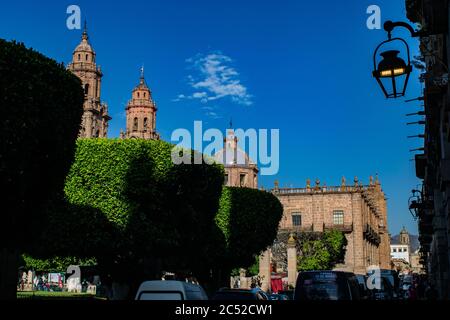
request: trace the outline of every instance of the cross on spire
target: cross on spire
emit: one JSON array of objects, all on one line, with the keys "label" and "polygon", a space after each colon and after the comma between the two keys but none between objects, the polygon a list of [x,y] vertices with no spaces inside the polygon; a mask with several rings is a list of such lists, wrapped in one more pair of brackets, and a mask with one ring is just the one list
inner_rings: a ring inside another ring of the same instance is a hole
[{"label": "cross on spire", "polygon": [[84,26],[82,36],[82,38],[86,40],[88,39],[87,28],[87,21],[85,18],[84,22]]},{"label": "cross on spire", "polygon": [[142,65],[140,69],[140,84],[145,84],[144,71],[144,65]]}]

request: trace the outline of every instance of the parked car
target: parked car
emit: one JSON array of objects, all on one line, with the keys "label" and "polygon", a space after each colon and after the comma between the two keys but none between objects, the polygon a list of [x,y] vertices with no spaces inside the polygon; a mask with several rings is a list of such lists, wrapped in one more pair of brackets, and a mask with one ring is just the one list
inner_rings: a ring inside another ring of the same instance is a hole
[{"label": "parked car", "polygon": [[391,300],[395,299],[394,288],[388,278],[382,276],[380,280],[380,289],[373,289],[372,292],[372,296],[373,300]]},{"label": "parked car", "polygon": [[208,297],[203,289],[200,285],[189,283],[184,281],[166,280],[158,280],[156,281],[146,281],[141,284],[138,290],[136,295],[135,300],[208,300]]},{"label": "parked car", "polygon": [[222,300],[220,301],[227,300],[269,300],[268,296],[265,292],[258,288],[250,289],[238,289],[222,288],[213,295],[212,300]]},{"label": "parked car", "polygon": [[360,296],[361,300],[367,300],[371,298],[370,292],[367,286],[367,281],[368,277],[365,275],[358,274],[356,277],[358,281],[360,292]]},{"label": "parked car", "polygon": [[307,272],[301,272],[298,277],[295,291],[294,300],[360,300],[360,289],[358,281],[354,273],[338,271],[309,271]]},{"label": "parked car", "polygon": [[394,295],[396,298],[400,289],[400,279],[398,274],[396,271],[388,269],[381,269],[381,276],[387,278],[389,281],[392,287],[394,292]]},{"label": "parked car", "polygon": [[279,291],[278,294],[281,294],[287,296],[289,300],[293,300],[294,298],[294,290],[281,290],[283,291]]}]

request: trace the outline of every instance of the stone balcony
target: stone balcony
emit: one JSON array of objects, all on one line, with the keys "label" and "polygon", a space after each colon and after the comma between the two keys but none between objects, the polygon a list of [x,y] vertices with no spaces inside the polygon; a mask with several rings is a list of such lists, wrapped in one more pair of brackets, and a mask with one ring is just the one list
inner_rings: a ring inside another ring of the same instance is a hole
[{"label": "stone balcony", "polygon": [[321,232],[326,231],[337,230],[346,233],[351,233],[353,230],[353,225],[352,223],[348,224],[344,224],[340,225],[336,224],[328,224],[324,223],[318,226],[321,228],[316,228],[314,227],[318,225],[309,224],[311,225],[283,227],[279,229],[281,230],[279,231],[288,232]]},{"label": "stone balcony", "polygon": [[351,233],[353,230],[353,223],[347,224],[328,224],[324,223],[323,227],[324,231],[326,231],[337,230],[346,233]]}]

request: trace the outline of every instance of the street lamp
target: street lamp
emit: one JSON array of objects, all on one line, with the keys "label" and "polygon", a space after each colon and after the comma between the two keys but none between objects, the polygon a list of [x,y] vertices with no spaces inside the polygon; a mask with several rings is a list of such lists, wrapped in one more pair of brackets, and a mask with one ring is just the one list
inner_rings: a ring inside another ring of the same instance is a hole
[{"label": "street lamp", "polygon": [[[406,41],[401,38],[392,38],[391,33],[395,27],[405,27],[411,32],[412,38],[421,35],[405,22],[396,22],[388,21],[384,24],[384,28],[388,33],[388,39],[379,44],[375,50],[373,58],[374,68],[373,75],[377,81],[386,97],[387,98],[396,98],[404,96],[405,94],[409,78],[412,71],[412,68],[410,56],[410,49]],[[406,49],[407,61],[398,56],[400,52],[399,50],[388,50],[380,53],[381,60],[377,65],[377,55],[380,48],[388,43],[394,42],[396,41],[402,43]]]}]

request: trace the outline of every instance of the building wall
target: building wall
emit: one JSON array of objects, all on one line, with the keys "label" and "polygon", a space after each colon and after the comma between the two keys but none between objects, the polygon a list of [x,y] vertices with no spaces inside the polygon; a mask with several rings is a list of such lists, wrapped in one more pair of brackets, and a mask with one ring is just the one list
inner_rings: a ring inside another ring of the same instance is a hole
[{"label": "building wall", "polygon": [[402,259],[409,263],[411,262],[410,257],[410,249],[408,245],[391,245],[391,258],[394,259]]},{"label": "building wall", "polygon": [[418,204],[415,208],[419,223],[420,256],[426,266],[431,281],[436,285],[441,299],[450,299],[450,148],[450,81],[448,81],[448,61],[450,61],[450,47],[448,37],[450,26],[449,16],[450,12],[449,2],[444,0],[409,0],[406,13],[409,20],[414,23],[419,23],[426,28],[427,33],[420,36],[421,59],[425,62],[424,74],[421,76],[424,83],[424,91],[416,94],[422,96],[424,106],[423,110],[426,114],[424,130],[424,152],[415,156],[416,175],[419,179],[423,179],[423,186]]},{"label": "building wall", "polygon": [[[258,188],[258,169],[253,165],[246,166],[232,165],[224,165],[225,173],[225,185],[229,186],[238,187]],[[241,174],[244,177],[241,180]]]}]

